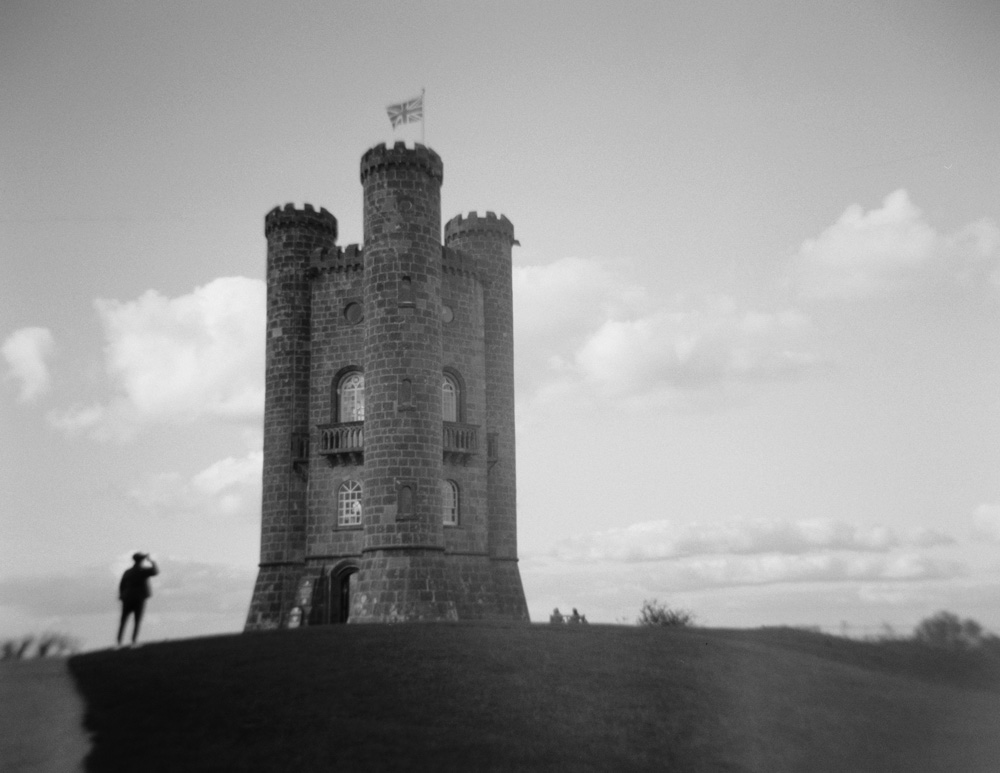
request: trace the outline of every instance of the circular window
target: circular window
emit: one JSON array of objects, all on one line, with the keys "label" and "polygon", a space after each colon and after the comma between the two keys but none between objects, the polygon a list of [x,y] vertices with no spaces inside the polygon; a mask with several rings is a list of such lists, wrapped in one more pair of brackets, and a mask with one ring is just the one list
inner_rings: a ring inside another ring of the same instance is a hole
[{"label": "circular window", "polygon": [[443,322],[448,323],[452,322],[454,318],[454,314],[452,308],[446,305],[442,305],[441,314]]},{"label": "circular window", "polygon": [[345,308],[344,315],[348,323],[352,325],[356,325],[363,320],[364,316],[363,308],[361,304],[356,302],[350,302]]}]

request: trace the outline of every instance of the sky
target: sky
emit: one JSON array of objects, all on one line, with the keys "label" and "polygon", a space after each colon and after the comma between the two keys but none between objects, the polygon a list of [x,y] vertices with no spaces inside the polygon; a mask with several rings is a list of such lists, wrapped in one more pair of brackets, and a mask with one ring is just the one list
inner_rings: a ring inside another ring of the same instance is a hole
[{"label": "sky", "polygon": [[[117,623],[116,581],[135,550],[149,551],[160,564],[143,638],[157,640],[239,631],[245,619],[259,555],[264,329],[265,212],[287,202],[325,207],[339,219],[341,245],[362,241],[360,156],[377,142],[424,141],[443,157],[442,219],[475,210],[504,213],[515,225],[514,279],[520,571],[533,621],[576,606],[592,622],[634,622],[645,599],[689,610],[701,625],[808,625],[856,636],[908,633],[922,619],[944,608],[1000,633],[1000,61],[1000,6],[994,2],[502,2],[60,2],[5,0],[0,18],[0,637],[59,630],[94,648],[110,645]],[[426,88],[425,122],[392,131],[384,106],[416,96]]]}]

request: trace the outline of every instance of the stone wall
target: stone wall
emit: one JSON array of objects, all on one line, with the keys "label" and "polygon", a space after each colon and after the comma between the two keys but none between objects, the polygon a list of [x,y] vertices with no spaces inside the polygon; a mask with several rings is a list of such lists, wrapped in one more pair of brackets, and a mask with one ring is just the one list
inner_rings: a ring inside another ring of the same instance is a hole
[{"label": "stone wall", "polygon": [[312,299],[309,268],[312,256],[319,251],[335,249],[337,221],[327,210],[316,211],[309,205],[298,211],[290,203],[282,209],[276,208],[265,217],[265,233],[267,240],[267,301],[265,390],[260,570],[247,620],[247,628],[267,628],[283,624],[295,594],[295,574],[303,565],[306,546],[306,484],[309,449],[309,402]]},{"label": "stone wall", "polygon": [[[268,244],[268,307],[261,566],[246,629],[334,622],[348,596],[351,622],[477,619],[529,619],[517,566],[511,251],[514,226],[504,217],[470,215],[449,220],[441,243],[440,189],[444,168],[434,150],[400,144],[372,148],[361,157],[365,246],[336,247],[336,220],[326,210],[275,208],[264,221]],[[366,382],[363,451],[336,453],[320,446],[343,428],[336,408],[338,379],[352,370],[362,371]],[[446,430],[476,434],[478,446],[445,454],[441,383],[446,372],[460,385],[459,416]],[[362,483],[362,525],[338,525],[338,490],[350,479]],[[458,524],[443,525],[442,482],[454,480],[459,492]]]},{"label": "stone wall", "polygon": [[444,544],[440,482],[442,478],[440,190],[443,170],[439,156],[423,146],[410,149],[398,142],[392,149],[380,144],[363,155],[361,174],[364,196],[365,377],[364,544],[356,594],[351,603],[351,621],[455,619],[456,614],[444,570]]},{"label": "stone wall", "polygon": [[357,319],[347,311],[350,304],[364,304],[363,253],[355,244],[345,249],[321,257],[313,263],[314,273],[312,288],[312,323],[310,419],[314,451],[310,460],[308,490],[307,557],[310,561],[330,560],[346,556],[361,556],[362,526],[339,526],[337,516],[337,499],[340,486],[348,480],[362,481],[362,469],[355,458],[332,458],[320,453],[320,427],[340,420],[336,407],[338,382],[347,373],[364,369],[364,319]]}]

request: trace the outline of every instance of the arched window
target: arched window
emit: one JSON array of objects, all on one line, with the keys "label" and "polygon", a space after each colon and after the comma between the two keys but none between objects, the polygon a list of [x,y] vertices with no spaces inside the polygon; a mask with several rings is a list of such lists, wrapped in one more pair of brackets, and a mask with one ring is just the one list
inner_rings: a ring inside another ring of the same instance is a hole
[{"label": "arched window", "polygon": [[360,525],[362,521],[361,484],[354,480],[348,480],[341,485],[338,492],[338,526],[351,526]]},{"label": "arched window", "polygon": [[337,389],[338,395],[338,422],[362,421],[364,417],[364,376],[362,372],[354,371],[347,374],[341,379]]},{"label": "arched window", "polygon": [[459,491],[457,483],[451,480],[443,480],[441,488],[442,492],[443,514],[443,521],[444,525],[457,526],[459,519]]},{"label": "arched window", "polygon": [[456,379],[448,373],[443,374],[442,389],[442,413],[444,421],[457,422],[459,419],[459,403],[460,393],[458,384]]}]

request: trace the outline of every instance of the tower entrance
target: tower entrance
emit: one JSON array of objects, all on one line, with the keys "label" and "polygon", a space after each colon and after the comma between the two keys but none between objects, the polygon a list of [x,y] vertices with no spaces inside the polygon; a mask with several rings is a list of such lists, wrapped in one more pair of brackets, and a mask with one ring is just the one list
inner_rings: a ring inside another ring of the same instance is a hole
[{"label": "tower entrance", "polygon": [[337,573],[330,572],[330,597],[333,601],[330,620],[331,623],[347,623],[350,615],[350,600],[355,587],[358,571],[356,567],[348,567]]},{"label": "tower entrance", "polygon": [[350,615],[350,602],[356,586],[358,567],[352,564],[336,566],[328,571],[324,569],[316,580],[313,589],[309,619],[309,626],[321,625],[340,624],[348,622]]}]

